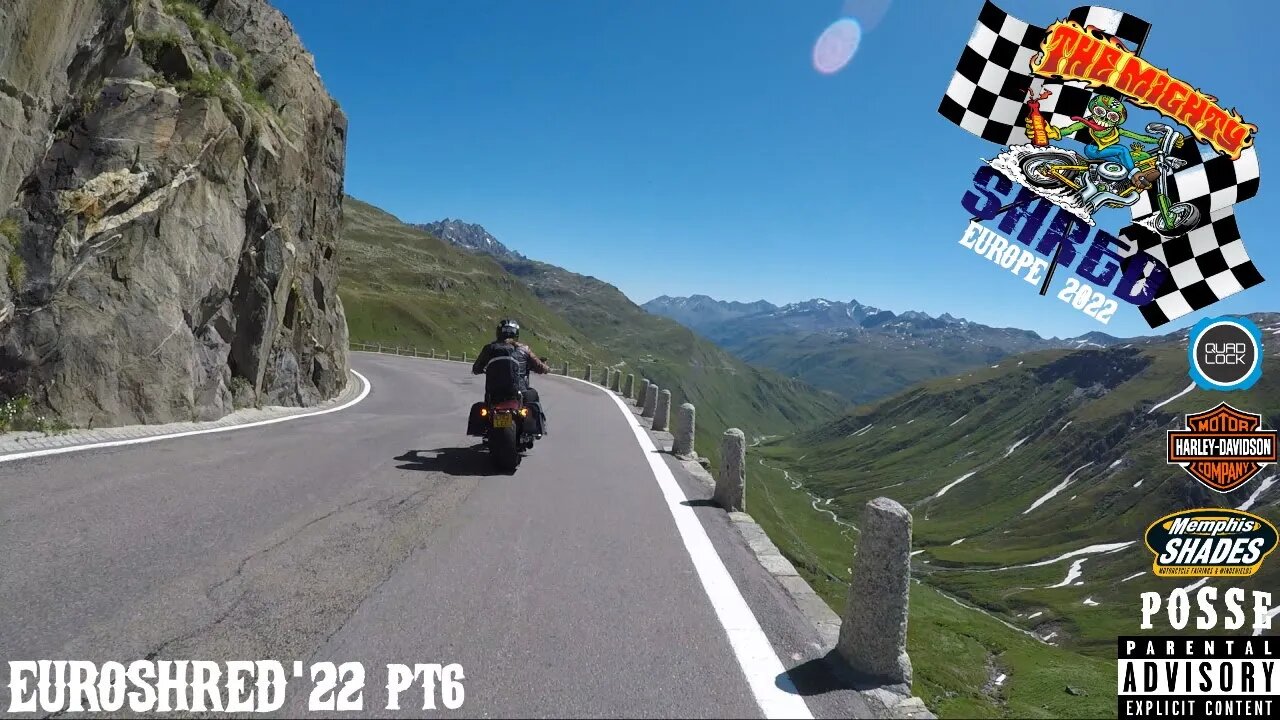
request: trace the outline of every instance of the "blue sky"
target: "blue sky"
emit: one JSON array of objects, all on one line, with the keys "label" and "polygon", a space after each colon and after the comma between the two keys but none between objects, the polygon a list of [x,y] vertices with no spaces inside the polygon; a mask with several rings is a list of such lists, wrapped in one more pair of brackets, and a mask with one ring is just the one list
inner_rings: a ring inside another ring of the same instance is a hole
[{"label": "blue sky", "polygon": [[[547,1],[276,0],[315,55],[321,76],[350,118],[346,190],[411,222],[453,217],[482,224],[503,242],[524,254],[609,281],[639,303],[661,294],[788,302],[815,297],[863,302],[897,311],[947,312],[985,323],[1062,336],[1097,330],[1126,336],[1151,332],[1134,307],[1124,304],[1106,327],[957,246],[968,220],[959,201],[980,158],[994,156],[995,147],[949,124],[935,112],[982,0],[861,0],[890,6],[876,27],[866,32],[853,62],[834,76],[813,69],[812,48],[821,31],[844,14],[841,0]],[[1222,99],[1260,127],[1257,144],[1262,168],[1269,168],[1270,136],[1280,132],[1280,92],[1270,54],[1278,14],[1269,2],[1213,2],[1210,17],[1203,3],[1126,0],[1109,3],[1155,24],[1142,55]],[[1280,309],[1280,248],[1273,223],[1279,198],[1264,176],[1260,195],[1236,208],[1246,246],[1268,282],[1160,330],[1173,330],[1206,315]],[[1078,1],[998,0],[1003,9],[1042,26]],[[1125,216],[1112,210],[1113,230]]]}]

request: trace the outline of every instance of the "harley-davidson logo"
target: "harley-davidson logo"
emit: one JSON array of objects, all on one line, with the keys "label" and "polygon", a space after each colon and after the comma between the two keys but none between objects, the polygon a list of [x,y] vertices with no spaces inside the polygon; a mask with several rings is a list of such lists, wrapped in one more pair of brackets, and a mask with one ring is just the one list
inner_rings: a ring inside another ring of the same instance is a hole
[{"label": "harley-davidson logo", "polygon": [[1211,410],[1187,415],[1185,419],[1186,430],[1168,431],[1168,463],[1181,465],[1187,473],[1210,489],[1223,493],[1237,489],[1251,479],[1265,466],[1277,462],[1277,431],[1262,429],[1262,415],[1240,411],[1223,402]]}]

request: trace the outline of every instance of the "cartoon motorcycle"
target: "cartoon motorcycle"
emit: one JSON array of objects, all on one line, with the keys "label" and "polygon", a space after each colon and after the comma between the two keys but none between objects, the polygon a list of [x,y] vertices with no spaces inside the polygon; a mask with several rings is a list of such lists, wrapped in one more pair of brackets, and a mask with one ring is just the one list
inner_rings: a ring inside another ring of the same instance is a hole
[{"label": "cartoon motorcycle", "polygon": [[1031,152],[1020,160],[1020,168],[1028,183],[1040,188],[1072,191],[1070,200],[1092,212],[1104,207],[1128,207],[1137,202],[1143,191],[1154,184],[1158,206],[1158,216],[1154,224],[1160,234],[1171,237],[1184,234],[1200,224],[1200,213],[1193,205],[1183,202],[1173,203],[1168,196],[1168,175],[1186,166],[1186,162],[1170,155],[1180,135],[1174,127],[1160,123],[1146,124],[1146,133],[1161,139],[1157,147],[1149,150],[1140,143],[1132,143],[1132,156],[1137,173],[1130,180],[1130,174],[1122,164],[1109,159],[1090,159],[1073,151],[1051,146]]}]

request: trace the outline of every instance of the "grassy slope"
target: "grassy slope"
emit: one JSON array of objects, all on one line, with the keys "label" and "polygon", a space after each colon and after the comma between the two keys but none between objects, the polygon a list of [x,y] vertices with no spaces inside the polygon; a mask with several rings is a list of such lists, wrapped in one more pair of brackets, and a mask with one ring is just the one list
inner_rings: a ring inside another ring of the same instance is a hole
[{"label": "grassy slope", "polygon": [[[1195,390],[1149,413],[1152,407],[1187,387],[1185,350],[1179,342],[1104,351],[1045,351],[1021,356],[964,376],[926,383],[876,405],[863,407],[827,427],[757,449],[753,465],[761,482],[750,486],[748,507],[835,607],[841,606],[856,534],[810,508],[810,491],[843,520],[855,522],[864,501],[885,494],[907,505],[914,514],[916,557],[910,648],[917,672],[917,689],[942,716],[1114,716],[1114,637],[1138,632],[1139,593],[1191,584],[1150,576],[1151,556],[1141,542],[1146,526],[1161,515],[1187,506],[1242,504],[1270,471],[1266,471],[1244,488],[1224,497],[1204,490],[1163,459],[1165,431],[1179,425],[1182,413],[1203,410],[1223,400],[1263,415],[1269,428],[1280,419],[1280,370],[1270,358],[1262,379],[1252,390],[1228,395]],[[993,570],[1007,565],[1038,561],[1094,544],[1137,541],[1114,554],[1088,556],[1079,585],[1049,588],[1064,581],[1071,559],[1036,568]],[[1261,588],[1280,584],[1280,565],[1273,561],[1253,578],[1214,584]],[[1010,677],[998,691],[982,691],[988,662]],[[1031,504],[1087,462],[1061,494],[1028,513]],[[1253,509],[1274,518],[1280,490],[1272,488]],[[1056,632],[1050,646],[1002,624],[995,618],[1043,637]],[[976,473],[938,498],[929,497],[970,471]],[[986,609],[987,614],[958,606],[942,592]],[[1085,697],[1066,694],[1067,683],[1088,693]]]},{"label": "grassy slope", "polygon": [[748,339],[742,342],[726,341],[725,347],[747,362],[772,369],[820,388],[834,392],[854,403],[863,403],[882,398],[924,380],[947,376],[979,366],[989,366],[1009,354],[1006,350],[992,346],[977,347],[971,346],[953,347],[940,351],[924,343],[916,347],[892,346],[879,338],[852,342],[821,333],[787,333]]},{"label": "grassy slope", "polygon": [[715,459],[719,435],[728,427],[740,427],[749,437],[784,434],[835,415],[845,404],[832,396],[769,371],[751,367],[673,320],[650,314],[626,298],[617,287],[537,261],[503,261],[508,270],[529,284],[541,300],[613,355],[627,359],[622,368],[672,391],[673,423],[676,407],[687,400],[697,407],[698,451]]},{"label": "grassy slope", "polygon": [[585,336],[536,299],[526,286],[508,274],[492,259],[466,252],[421,231],[372,206],[349,197],[345,201],[340,290],[353,342],[396,343],[428,350],[474,353],[492,337],[493,324],[501,315],[520,318],[524,337],[543,357],[580,367],[613,359]]}]

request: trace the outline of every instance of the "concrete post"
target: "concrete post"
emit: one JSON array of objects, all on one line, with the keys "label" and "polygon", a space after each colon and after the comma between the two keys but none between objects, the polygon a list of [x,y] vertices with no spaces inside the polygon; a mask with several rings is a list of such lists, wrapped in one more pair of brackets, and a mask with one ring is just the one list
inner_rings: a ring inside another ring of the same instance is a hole
[{"label": "concrete post", "polygon": [[642,408],[647,396],[647,392],[650,382],[646,379],[641,379],[637,394],[635,398],[635,404]]},{"label": "concrete post", "polygon": [[446,350],[446,360],[451,360],[451,350]]},{"label": "concrete post", "polygon": [[860,535],[852,569],[853,574],[836,648],[855,671],[879,682],[910,685],[912,681],[912,666],[906,650],[910,581],[910,564],[912,516],[900,503],[880,496],[866,503],[860,525]]},{"label": "concrete post", "polygon": [[462,361],[465,362],[467,361],[467,355],[464,350],[464,352],[462,355]]},{"label": "concrete post", "polygon": [[616,370],[611,374],[610,388],[614,393],[620,392],[621,378],[621,374],[620,370]]},{"label": "concrete post", "polygon": [[624,397],[629,399],[634,397],[635,383],[635,379],[634,374],[627,374],[622,393]]},{"label": "concrete post", "polygon": [[377,351],[380,355],[382,352],[382,346],[379,342],[377,347],[378,347]]},{"label": "concrete post", "polygon": [[606,367],[603,372],[600,380],[602,387],[608,387],[611,378],[612,372],[611,368]]},{"label": "concrete post", "polygon": [[642,413],[643,417],[653,418],[656,411],[657,400],[659,392],[659,387],[655,384],[650,384],[647,388]]},{"label": "concrete post", "polygon": [[695,413],[695,405],[686,402],[680,406],[677,419],[672,448],[672,453],[679,457],[692,457],[694,453]]},{"label": "concrete post", "polygon": [[567,377],[570,373],[570,367],[568,361],[563,362],[563,375]]},{"label": "concrete post", "polygon": [[589,382],[591,382],[593,377],[593,369],[591,364],[587,364],[584,373],[584,379]]},{"label": "concrete post", "polygon": [[746,446],[744,433],[740,429],[732,428],[726,430],[722,438],[721,461],[712,500],[728,512],[745,511],[745,456]]},{"label": "concrete post", "polygon": [[668,430],[670,412],[671,392],[666,389],[662,389],[658,396],[654,415],[652,430],[663,431]]},{"label": "concrete post", "polygon": [[417,358],[419,355],[416,346],[412,346],[412,349],[413,357]]}]

